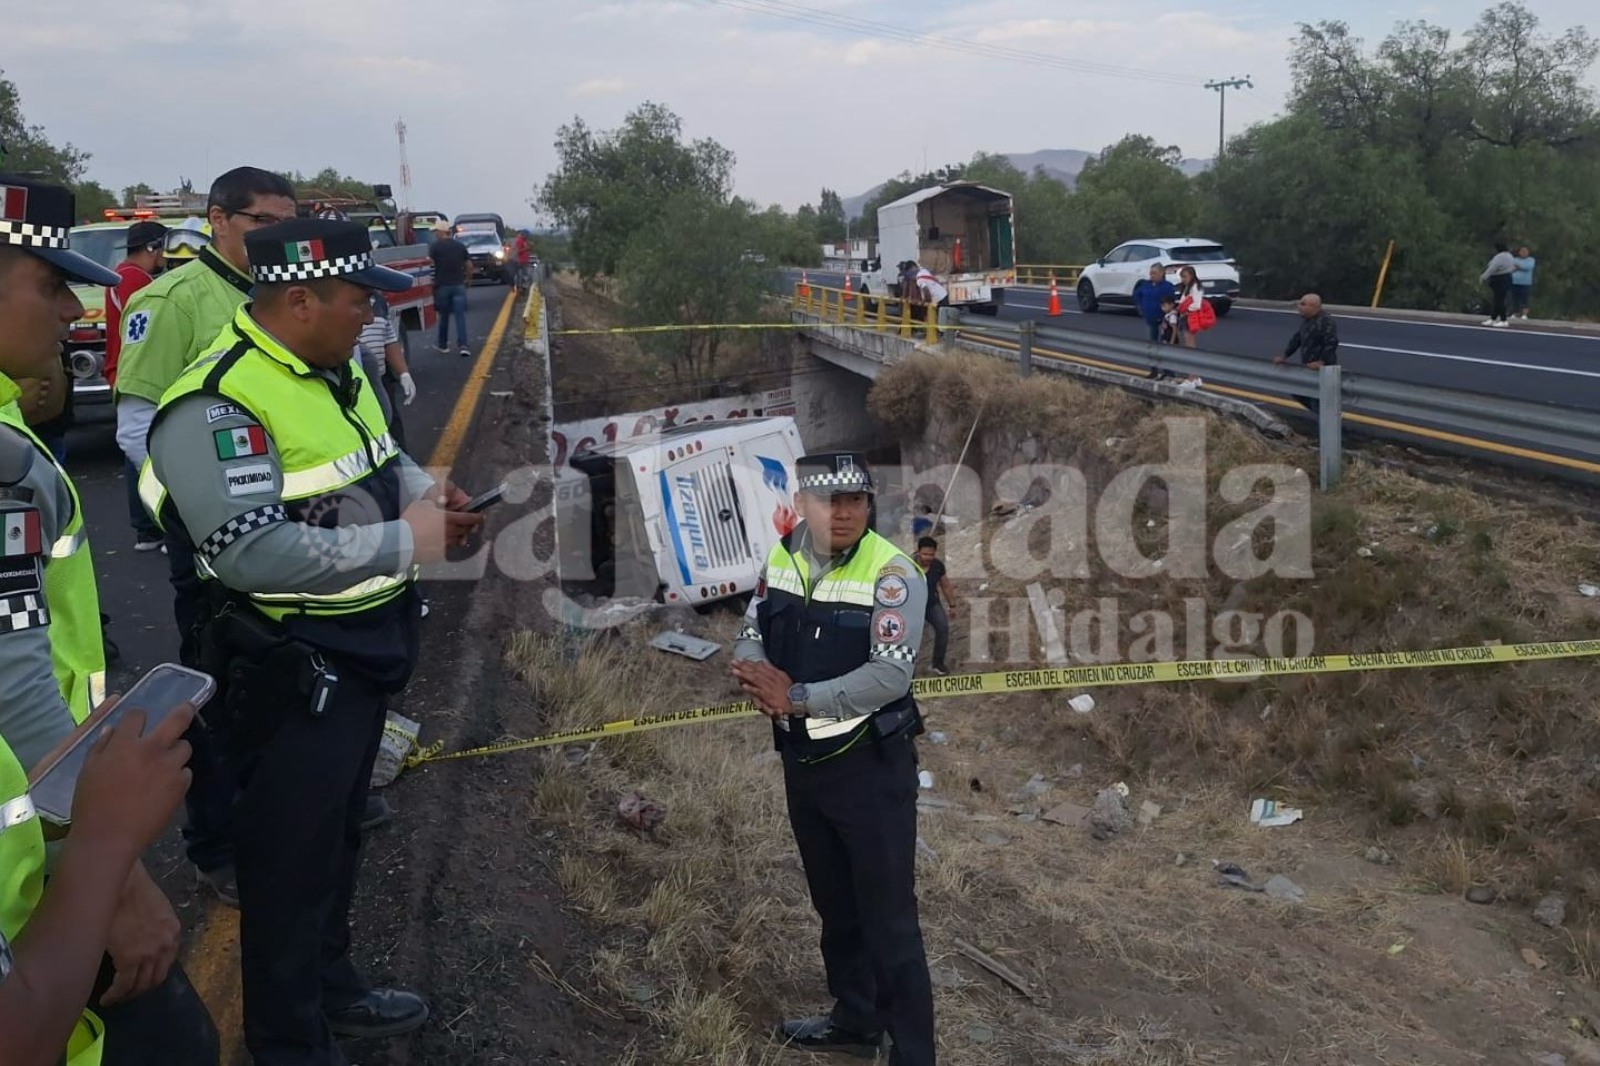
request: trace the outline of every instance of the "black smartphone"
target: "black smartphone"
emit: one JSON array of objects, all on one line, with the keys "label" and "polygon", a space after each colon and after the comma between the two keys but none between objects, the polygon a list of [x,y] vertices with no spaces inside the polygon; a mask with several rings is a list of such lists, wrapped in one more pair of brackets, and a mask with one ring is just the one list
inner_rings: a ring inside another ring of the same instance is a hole
[{"label": "black smartphone", "polygon": [[68,826],[71,820],[71,806],[77,780],[93,739],[104,729],[114,726],[123,714],[131,710],[143,710],[146,715],[145,732],[183,703],[192,704],[198,711],[213,695],[217,684],[210,675],[175,664],[168,663],[156,666],[142,678],[106,713],[89,718],[60,753],[46,759],[30,786],[30,795],[41,820],[57,826]]},{"label": "black smartphone", "polygon": [[469,513],[479,513],[496,504],[502,500],[507,489],[507,485],[503,483],[471,499],[463,509]]}]

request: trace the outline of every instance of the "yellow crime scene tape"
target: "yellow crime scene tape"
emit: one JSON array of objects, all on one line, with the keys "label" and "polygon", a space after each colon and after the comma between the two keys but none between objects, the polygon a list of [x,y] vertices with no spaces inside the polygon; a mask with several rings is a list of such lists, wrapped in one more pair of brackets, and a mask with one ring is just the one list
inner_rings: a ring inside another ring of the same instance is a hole
[{"label": "yellow crime scene tape", "polygon": [[[1263,677],[1450,667],[1600,656],[1600,639],[1450,648],[1417,651],[1319,655],[1291,658],[1199,660],[1050,667],[1025,667],[1013,670],[914,679],[912,693],[922,699],[1042,691],[1066,688],[1099,687],[1210,680],[1248,681]],[[756,706],[747,700],[620,720],[444,753],[442,740],[415,752],[405,761],[408,768],[430,762],[469,758],[607,738],[624,734],[727,719],[756,713]]]}]

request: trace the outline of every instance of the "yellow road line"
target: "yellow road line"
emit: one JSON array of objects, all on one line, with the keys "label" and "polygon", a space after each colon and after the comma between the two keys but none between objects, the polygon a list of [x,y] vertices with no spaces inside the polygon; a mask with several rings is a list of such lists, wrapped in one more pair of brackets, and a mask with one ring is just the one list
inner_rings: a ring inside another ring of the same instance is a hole
[{"label": "yellow road line", "polygon": [[436,444],[426,465],[434,470],[451,468],[470,425],[485,384],[491,374],[494,360],[507,327],[516,292],[514,288],[507,294],[489,335],[475,361],[450,417]]},{"label": "yellow road line", "polygon": [[[1591,473],[1600,473],[1600,464],[1589,461],[1524,447],[1344,410],[1343,418],[1348,421],[1392,430],[1410,435],[1457,444],[1476,449]],[[1206,391],[1225,394],[1292,410],[1302,410],[1304,406],[1293,401],[1249,390],[1203,382],[1201,388]],[[1107,362],[1056,350],[1036,347],[1034,353],[1065,359],[1094,367],[1126,373],[1137,373],[1138,367]],[[984,343],[1013,350],[1017,348],[1016,343],[1003,339],[978,335],[971,338]]]},{"label": "yellow road line", "polygon": [[[234,909],[211,902],[182,962],[196,991],[208,1007],[218,1031],[224,1064],[231,1062],[242,1046],[242,1005],[238,942],[240,917]],[[516,292],[509,291],[430,459],[428,466],[450,468],[455,460],[474,413],[508,323]]]}]

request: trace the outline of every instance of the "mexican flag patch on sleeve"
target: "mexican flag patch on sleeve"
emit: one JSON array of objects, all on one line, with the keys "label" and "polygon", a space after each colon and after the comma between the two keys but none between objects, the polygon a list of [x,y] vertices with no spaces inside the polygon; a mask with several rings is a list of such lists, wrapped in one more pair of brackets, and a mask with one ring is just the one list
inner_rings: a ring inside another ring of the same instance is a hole
[{"label": "mexican flag patch on sleeve", "polygon": [[214,439],[218,458],[224,460],[263,455],[267,453],[266,439],[263,428],[257,424],[231,429],[221,429],[214,431]]}]

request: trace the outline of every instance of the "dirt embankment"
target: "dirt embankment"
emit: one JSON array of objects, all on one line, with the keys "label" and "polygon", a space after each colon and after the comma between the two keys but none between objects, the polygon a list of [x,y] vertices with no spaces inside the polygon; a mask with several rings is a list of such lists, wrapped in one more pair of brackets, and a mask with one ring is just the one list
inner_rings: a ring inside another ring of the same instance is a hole
[{"label": "dirt embankment", "polygon": [[[1600,1062],[1595,854],[1600,854],[1600,754],[1591,659],[1559,662],[1094,689],[1094,710],[1078,714],[1065,693],[930,699],[922,759],[935,781],[921,803],[920,909],[935,975],[942,1061],[965,1065],[1222,1063],[1389,1064]],[[1251,518],[1261,508],[1303,497],[1239,468],[1277,464],[1316,469],[1304,446],[1264,442],[1234,423],[1053,379],[1017,384],[1001,366],[974,359],[906,363],[880,378],[874,406],[915,447],[953,462],[979,405],[1004,414],[1004,426],[977,435],[979,466],[1010,448],[1029,461],[1075,464],[1095,505],[1120,470],[1174,460],[1163,415],[1198,419],[1199,436],[1177,436],[1184,450],[1200,447],[1206,565],[1197,577],[1108,565],[1130,544],[1156,559],[1181,541],[1179,479],[1139,492],[1125,533],[1090,523],[1080,539],[1064,485],[1024,481],[1017,512],[958,525],[943,544],[958,588],[956,671],[1041,655],[1024,590],[1033,579],[1058,592],[1059,622],[1077,653],[1077,617],[1112,600],[1120,610],[1101,638],[1124,657],[1152,648],[1158,613],[1178,621],[1200,603],[1202,654],[1270,652],[1264,629],[1217,634],[1216,615],[1301,613],[1311,624],[1317,652],[1395,650],[1597,636],[1600,611],[1576,586],[1600,579],[1594,525],[1559,511],[1509,503],[1354,462],[1344,486],[1270,522]],[[483,766],[510,786],[525,779],[529,824],[504,827],[549,855],[566,905],[598,938],[562,977],[630,1039],[619,1064],[801,1062],[766,1037],[780,1015],[827,1005],[812,914],[788,827],[767,728],[757,720],[625,735]],[[718,702],[733,694],[725,671],[736,615],[668,615],[597,637],[529,625],[508,644],[507,662],[543,730]],[[649,649],[644,641],[669,622],[724,643],[724,651],[700,665]],[[1221,574],[1216,552],[1274,558],[1304,542],[1309,576]],[[1130,818],[1102,840],[1075,819],[1116,781],[1128,785]],[[1237,863],[1256,886],[1277,874],[1292,880],[1303,900],[1219,886],[1212,860]],[[618,819],[617,799],[635,789],[667,807],[663,825],[645,833]],[[1246,823],[1255,796],[1305,809],[1303,822],[1268,830]],[[1026,994],[994,978],[962,944],[988,954],[1022,977]],[[1041,560],[1040,575],[1017,574],[1022,555]],[[1192,655],[1181,627],[1170,641],[1178,658]]]}]

